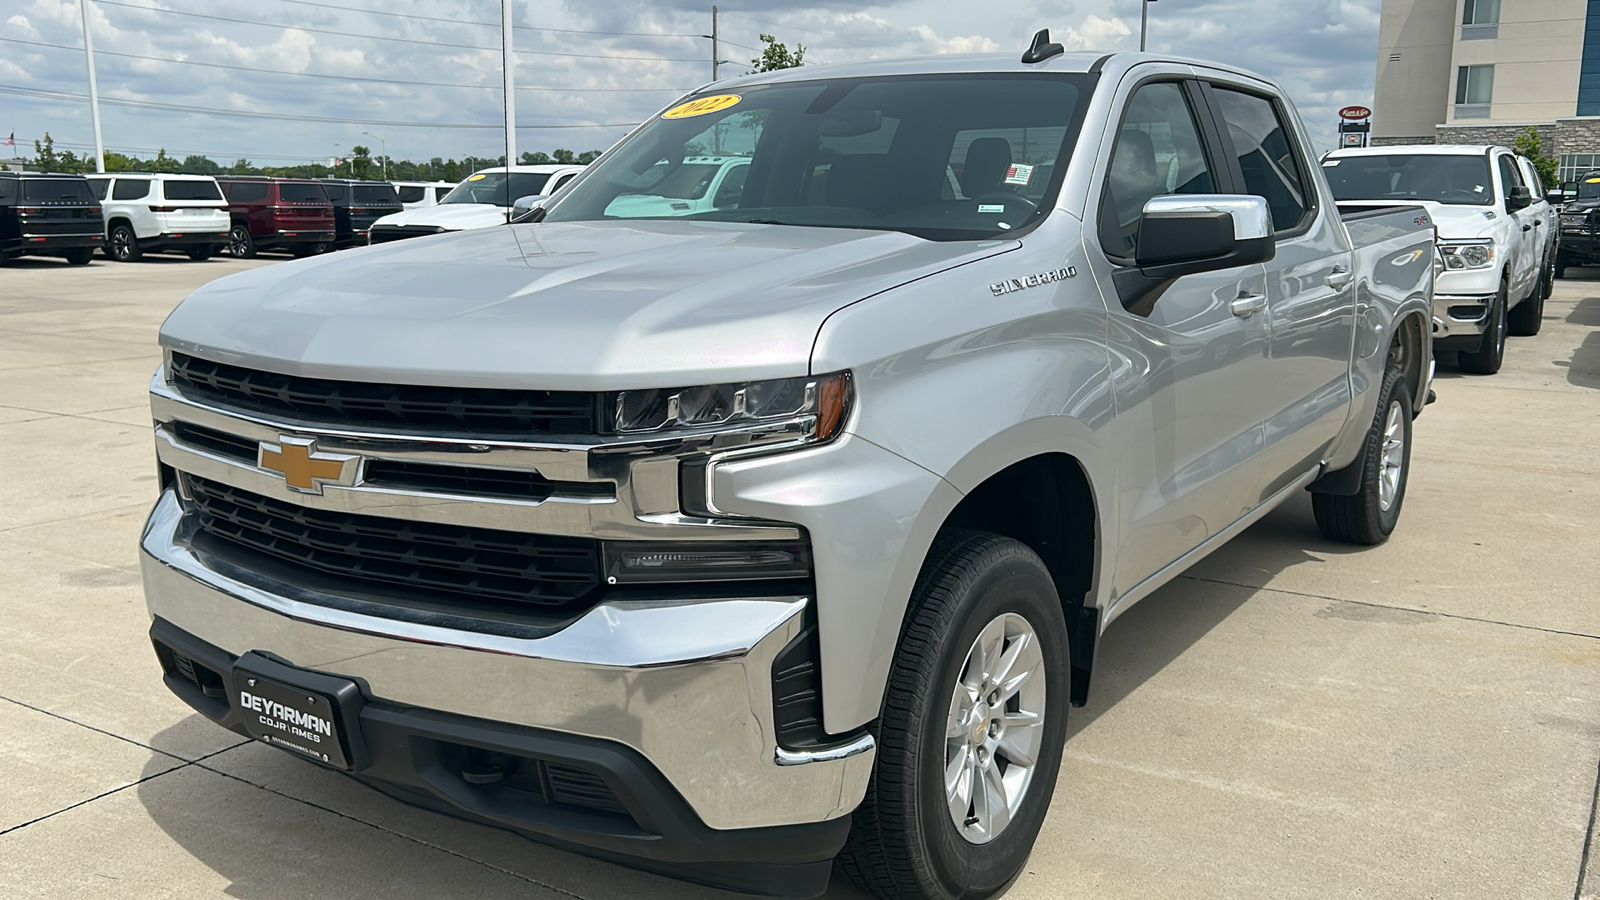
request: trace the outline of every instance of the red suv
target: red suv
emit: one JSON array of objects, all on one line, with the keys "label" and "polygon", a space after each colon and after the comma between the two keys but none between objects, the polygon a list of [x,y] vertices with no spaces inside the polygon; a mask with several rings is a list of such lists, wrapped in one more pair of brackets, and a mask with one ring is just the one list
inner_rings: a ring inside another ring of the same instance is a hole
[{"label": "red suv", "polygon": [[229,254],[237,258],[251,258],[259,251],[273,249],[287,250],[296,257],[308,256],[335,241],[334,207],[318,182],[312,180],[219,176],[217,180],[227,197],[232,223],[227,247]]}]

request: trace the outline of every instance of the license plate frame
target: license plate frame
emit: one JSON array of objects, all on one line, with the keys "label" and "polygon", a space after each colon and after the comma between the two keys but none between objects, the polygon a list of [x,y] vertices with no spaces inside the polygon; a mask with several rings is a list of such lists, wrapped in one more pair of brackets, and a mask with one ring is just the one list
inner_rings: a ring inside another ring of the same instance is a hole
[{"label": "license plate frame", "polygon": [[354,681],[289,667],[254,652],[239,658],[232,671],[233,688],[232,705],[242,727],[251,738],[328,767],[348,772],[359,767],[365,755],[359,736],[360,691]]}]

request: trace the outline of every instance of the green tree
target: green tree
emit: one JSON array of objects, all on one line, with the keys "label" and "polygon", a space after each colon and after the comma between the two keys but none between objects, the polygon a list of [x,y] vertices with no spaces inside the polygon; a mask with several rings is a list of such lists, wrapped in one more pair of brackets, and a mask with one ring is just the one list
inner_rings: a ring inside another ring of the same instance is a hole
[{"label": "green tree", "polygon": [[353,177],[360,179],[368,179],[372,171],[373,165],[369,147],[357,145],[351,148],[352,156],[350,164]]},{"label": "green tree", "polygon": [[524,152],[520,155],[520,164],[525,165],[531,165],[548,164],[552,161],[550,155],[542,151]]},{"label": "green tree", "polygon": [[259,170],[248,159],[237,159],[227,170],[228,174],[235,175],[241,175],[258,174]]},{"label": "green tree", "polygon": [[188,155],[180,165],[180,171],[185,174],[216,175],[223,173],[223,168],[216,162],[202,155]]},{"label": "green tree", "polygon": [[763,33],[758,36],[765,46],[760,56],[751,60],[752,74],[803,66],[805,48],[798,43],[792,54],[786,44],[778,42],[774,36]]},{"label": "green tree", "polygon": [[52,136],[46,131],[41,141],[37,139],[34,142],[35,156],[34,164],[39,167],[41,171],[49,173],[67,171],[62,168],[63,162],[62,156],[56,152]]},{"label": "green tree", "polygon": [[589,150],[578,155],[577,160],[577,164],[587,165],[591,163],[601,155],[602,151],[596,150]]},{"label": "green tree", "polygon": [[106,172],[115,172],[136,170],[138,161],[136,157],[112,151],[105,151],[103,158]]},{"label": "green tree", "polygon": [[1544,153],[1541,135],[1535,126],[1528,126],[1524,132],[1517,137],[1513,145],[1514,152],[1530,160],[1547,190],[1558,187],[1559,160]]},{"label": "green tree", "polygon": [[573,151],[566,149],[557,149],[553,151],[552,156],[556,163],[569,165],[576,164],[576,155]]}]

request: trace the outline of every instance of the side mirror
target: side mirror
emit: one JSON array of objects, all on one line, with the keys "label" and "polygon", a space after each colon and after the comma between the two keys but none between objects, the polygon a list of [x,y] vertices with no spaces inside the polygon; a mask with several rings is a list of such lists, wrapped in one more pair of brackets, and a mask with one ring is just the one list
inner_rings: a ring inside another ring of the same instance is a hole
[{"label": "side mirror", "polygon": [[547,195],[527,195],[516,199],[513,203],[512,208],[519,211],[528,211],[534,209],[545,199]]},{"label": "side mirror", "polygon": [[1545,197],[1546,201],[1552,205],[1561,205],[1564,201],[1565,195],[1563,191],[1557,190],[1551,190],[1546,192]]},{"label": "side mirror", "polygon": [[1508,211],[1515,212],[1529,207],[1533,202],[1530,189],[1525,186],[1517,186],[1512,188],[1506,199],[1506,206]]},{"label": "side mirror", "polygon": [[1144,207],[1135,250],[1135,264],[1145,277],[1167,279],[1268,261],[1276,255],[1270,209],[1265,198],[1249,195],[1197,195],[1164,195],[1151,198]]}]

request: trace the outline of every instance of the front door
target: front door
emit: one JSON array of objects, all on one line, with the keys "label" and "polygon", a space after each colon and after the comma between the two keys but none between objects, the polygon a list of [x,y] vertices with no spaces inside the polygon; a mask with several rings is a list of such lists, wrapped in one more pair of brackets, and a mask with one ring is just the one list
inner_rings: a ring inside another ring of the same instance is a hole
[{"label": "front door", "polygon": [[[1150,305],[1108,296],[1110,346],[1117,417],[1119,550],[1113,590],[1118,597],[1244,514],[1254,498],[1254,461],[1262,445],[1260,405],[1252,394],[1264,377],[1267,349],[1265,318],[1262,312],[1242,313],[1266,292],[1263,267],[1256,265],[1181,277]],[[1194,111],[1196,83],[1157,80],[1137,87],[1130,97],[1113,148],[1099,209],[1098,234],[1102,257],[1111,268],[1131,264],[1144,205],[1152,196],[1218,193],[1217,147],[1206,142]]]},{"label": "front door", "polygon": [[[1531,291],[1532,283],[1537,276],[1538,264],[1534,223],[1537,213],[1531,206],[1509,214],[1514,222],[1511,230],[1512,258],[1505,263],[1513,268],[1508,270],[1511,283],[1511,291],[1507,302],[1513,304]],[[1496,164],[1501,184],[1502,197],[1508,199],[1513,189],[1517,187],[1527,187],[1522,178],[1519,167],[1511,154],[1501,153],[1496,155]]]},{"label": "front door", "polygon": [[1257,384],[1255,395],[1264,414],[1264,449],[1259,461],[1258,502],[1266,499],[1320,463],[1346,421],[1351,400],[1350,365],[1354,338],[1356,294],[1352,259],[1334,208],[1320,208],[1313,177],[1303,170],[1304,154],[1290,118],[1275,100],[1237,87],[1213,83],[1208,90],[1222,127],[1228,155],[1236,160],[1241,192],[1264,197],[1271,208],[1276,241],[1276,257],[1265,264],[1268,305],[1265,315],[1273,365],[1272,376]]}]

